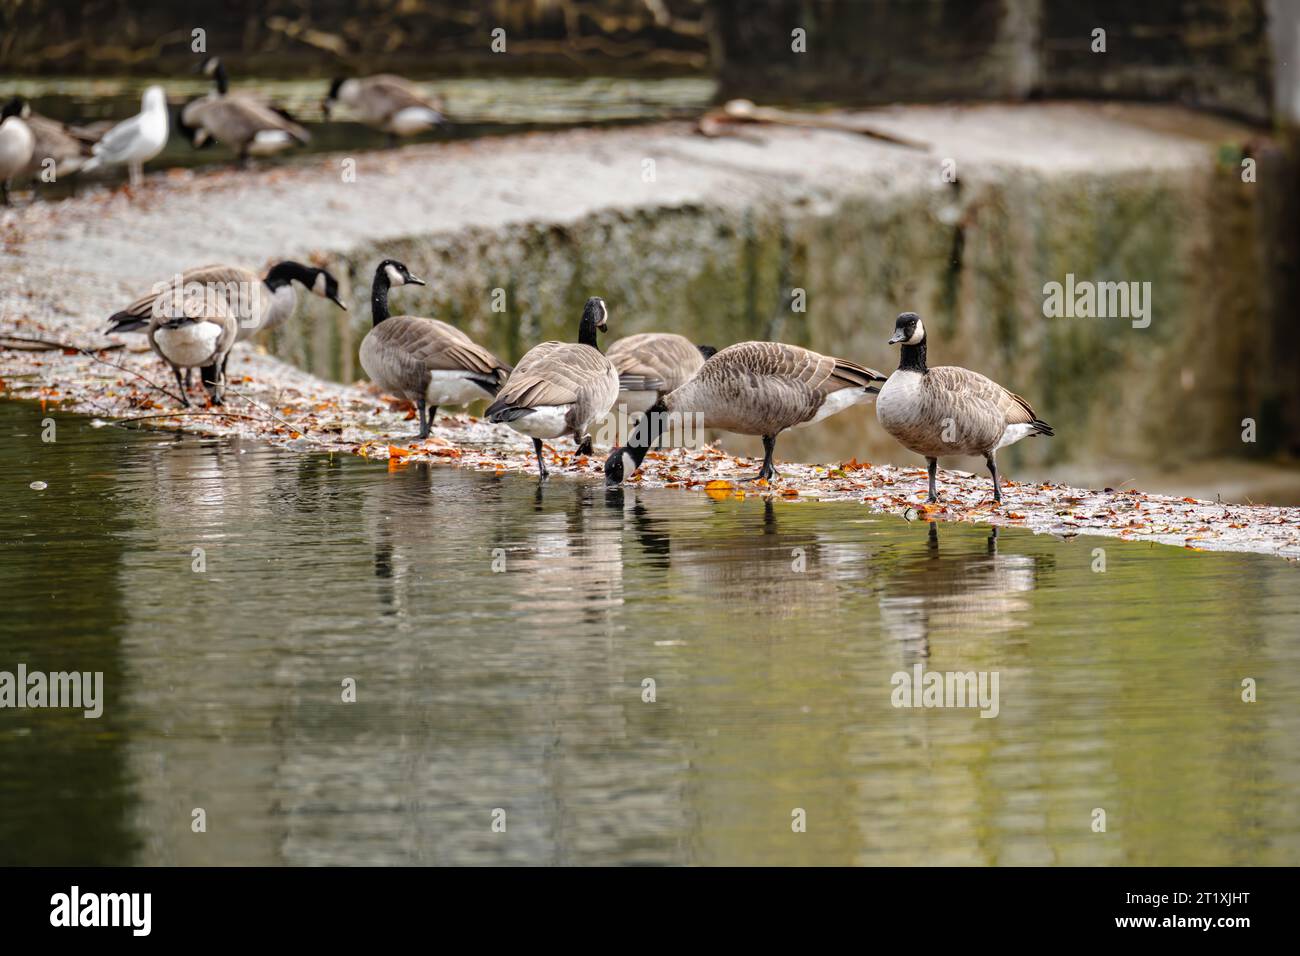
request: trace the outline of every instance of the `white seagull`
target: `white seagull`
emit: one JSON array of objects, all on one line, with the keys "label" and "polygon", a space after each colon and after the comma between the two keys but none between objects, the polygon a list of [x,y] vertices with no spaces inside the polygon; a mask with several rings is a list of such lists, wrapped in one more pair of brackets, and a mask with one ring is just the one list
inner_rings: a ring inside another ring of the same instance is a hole
[{"label": "white seagull", "polygon": [[104,166],[128,165],[131,185],[137,186],[142,182],[142,165],[160,153],[168,140],[169,122],[165,94],[162,86],[152,85],[143,92],[141,112],[111,128],[93,147],[93,155],[81,169],[83,173]]}]

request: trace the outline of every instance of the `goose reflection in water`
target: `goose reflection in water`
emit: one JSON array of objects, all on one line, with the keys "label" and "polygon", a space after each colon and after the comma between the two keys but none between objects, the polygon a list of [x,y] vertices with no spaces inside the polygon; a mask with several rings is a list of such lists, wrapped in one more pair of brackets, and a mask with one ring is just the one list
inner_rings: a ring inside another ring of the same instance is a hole
[{"label": "goose reflection in water", "polygon": [[938,522],[929,522],[926,545],[920,553],[907,558],[889,572],[890,581],[878,604],[885,632],[902,645],[905,659],[929,658],[934,640],[956,645],[984,636],[1027,627],[1030,603],[1026,595],[1036,588],[1039,571],[1036,558],[1022,554],[1002,555],[998,549],[998,528],[992,527],[983,547],[976,550],[941,549]]}]

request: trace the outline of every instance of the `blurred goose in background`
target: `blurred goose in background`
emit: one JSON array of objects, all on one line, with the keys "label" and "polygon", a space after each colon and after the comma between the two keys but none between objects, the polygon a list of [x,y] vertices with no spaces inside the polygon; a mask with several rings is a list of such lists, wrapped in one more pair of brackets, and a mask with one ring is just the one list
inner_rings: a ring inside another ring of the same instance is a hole
[{"label": "blurred goose in background", "polygon": [[[328,271],[286,260],[275,264],[263,278],[251,269],[229,265],[211,265],[188,270],[169,280],[155,285],[153,291],[110,317],[107,333],[148,331],[157,312],[173,307],[177,302],[202,294],[206,299],[217,299],[236,322],[235,338],[230,342],[245,341],[261,331],[277,327],[295,312],[298,302],[295,281],[315,294],[331,301],[344,310],[346,306],[339,297],[337,280]],[[228,354],[223,357],[221,370],[224,375]]]},{"label": "blurred goose in background", "polygon": [[53,161],[52,171],[56,180],[75,173],[81,169],[93,154],[93,145],[100,138],[92,130],[68,124],[34,113],[26,120],[35,137],[35,146],[32,158],[24,172],[34,178],[39,178],[46,168],[46,161]]},{"label": "blurred goose in background", "polygon": [[25,169],[32,158],[35,145],[35,137],[24,117],[31,112],[25,100],[15,97],[0,110],[0,204],[9,205],[9,187],[11,179]]},{"label": "blurred goose in background", "polygon": [[532,438],[540,477],[544,479],[548,473],[543,458],[543,440],[571,434],[579,445],[578,454],[592,454],[592,441],[589,431],[592,424],[608,415],[619,395],[619,376],[612,362],[598,348],[597,331],[607,331],[608,309],[602,297],[592,297],[585,303],[577,343],[544,342],[531,349],[520,359],[495,401],[487,410],[488,420],[508,424],[513,430]]},{"label": "blurred goose in background", "polygon": [[216,141],[235,151],[240,161],[246,163],[250,157],[272,155],[296,145],[309,143],[310,135],[288,112],[268,104],[252,94],[230,92],[226,71],[218,57],[208,57],[201,66],[202,72],[213,77],[215,86],[213,91],[186,104],[179,113],[179,126],[195,148],[202,148]]},{"label": "blurred goose in background", "polygon": [[674,390],[694,376],[716,349],[709,346],[696,346],[683,336],[670,333],[642,333],[619,339],[609,346],[606,353],[620,375],[619,404],[625,407],[628,414],[645,412],[664,395]]},{"label": "blurred goose in background", "polygon": [[945,455],[983,455],[993,480],[994,501],[1002,501],[995,452],[1028,436],[1054,436],[1053,427],[1039,419],[1027,401],[977,372],[958,367],[929,368],[926,363],[927,333],[919,315],[908,311],[897,316],[895,330],[888,344],[902,344],[899,366],[881,389],[876,408],[880,424],[903,446],[926,457],[929,476],[929,502],[937,502],[936,475],[938,457]]},{"label": "blurred goose in background", "polygon": [[440,102],[427,96],[414,84],[398,76],[386,74],[360,78],[334,78],[328,93],[321,105],[327,120],[336,104],[341,104],[353,111],[363,123],[388,134],[391,143],[399,136],[408,136],[425,132],[445,122]]},{"label": "blurred goose in background", "polygon": [[440,404],[459,405],[495,396],[507,379],[511,368],[458,329],[440,320],[409,315],[391,316],[387,299],[391,288],[408,284],[425,285],[400,262],[389,258],[377,266],[372,288],[372,327],[360,345],[360,361],[368,376],[384,391],[416,403],[419,419],[419,440],[428,437]]},{"label": "blurred goose in background", "polygon": [[131,185],[138,186],[142,181],[144,163],[152,159],[162,151],[168,139],[169,123],[165,93],[161,86],[153,85],[145,89],[142,98],[142,108],[140,113],[111,127],[92,148],[93,155],[81,167],[81,172],[89,172],[104,166],[127,165]]},{"label": "blurred goose in background", "polygon": [[724,348],[705,361],[694,377],[656,403],[624,447],[613,449],[605,464],[606,481],[611,484],[621,483],[639,468],[649,450],[659,442],[667,416],[700,416],[703,427],[762,437],[765,454],[762,467],[756,478],[769,480],[776,475],[773,458],[776,436],[786,429],[816,423],[851,406],[871,402],[885,376],[874,370],[840,358],[824,355],[796,346],[772,342],[744,342]]}]

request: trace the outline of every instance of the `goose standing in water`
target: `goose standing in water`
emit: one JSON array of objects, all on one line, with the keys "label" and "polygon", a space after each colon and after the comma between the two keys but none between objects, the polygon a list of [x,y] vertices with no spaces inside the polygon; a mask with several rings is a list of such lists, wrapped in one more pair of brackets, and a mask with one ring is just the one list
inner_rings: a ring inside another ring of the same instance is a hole
[{"label": "goose standing in water", "polygon": [[421,440],[428,437],[440,404],[460,405],[495,396],[507,379],[511,368],[455,327],[441,320],[407,315],[391,316],[387,299],[391,288],[408,284],[425,285],[400,262],[388,258],[377,266],[372,288],[372,327],[360,345],[360,361],[367,374],[382,390],[417,404],[420,431],[416,437]]},{"label": "goose standing in water", "polygon": [[9,186],[12,178],[27,167],[33,156],[35,136],[23,116],[30,113],[30,109],[24,100],[15,97],[0,110],[0,204],[9,205]]},{"label": "goose standing in water", "polygon": [[620,389],[618,402],[630,414],[645,412],[661,398],[693,377],[716,350],[709,346],[696,346],[683,336],[670,333],[641,333],[619,339],[609,345],[606,353],[620,375]]},{"label": "goose standing in water", "polygon": [[[263,278],[251,269],[228,265],[213,265],[191,269],[170,280],[156,284],[152,292],[111,316],[106,332],[117,333],[148,330],[156,313],[186,301],[196,302],[198,296],[220,300],[222,309],[236,319],[236,336],[232,343],[246,340],[261,331],[277,327],[295,313],[298,302],[294,281],[343,309],[348,309],[340,298],[336,279],[329,271],[286,260],[275,264]],[[224,376],[228,353],[223,357],[221,371]]]},{"label": "goose standing in water", "polygon": [[168,138],[169,124],[165,93],[161,86],[152,85],[143,92],[141,112],[109,129],[93,147],[91,158],[81,166],[81,172],[88,172],[103,166],[127,165],[129,172],[131,186],[139,186],[143,177],[143,164],[157,156],[165,146]]},{"label": "goose standing in water", "polygon": [[361,78],[335,78],[321,107],[328,120],[334,105],[341,104],[351,109],[363,123],[388,134],[391,143],[395,143],[397,136],[410,136],[430,130],[446,121],[439,104],[425,95],[413,84],[398,76],[384,74]]},{"label": "goose standing in water", "polygon": [[667,416],[696,416],[703,427],[762,437],[765,452],[763,465],[755,479],[771,480],[776,474],[773,459],[776,437],[786,429],[816,423],[851,406],[871,402],[885,376],[874,370],[840,358],[824,355],[796,346],[772,342],[744,342],[722,349],[706,361],[695,376],[652,407],[644,423],[635,430],[627,445],[612,451],[605,464],[606,481],[611,484],[621,483],[640,467],[648,450],[658,442]]},{"label": "goose standing in water", "polygon": [[907,311],[898,316],[889,344],[901,344],[900,365],[881,389],[877,404],[878,422],[904,447],[926,457],[929,476],[929,502],[937,502],[936,474],[938,457],[946,455],[984,456],[993,481],[994,501],[1002,502],[995,452],[1028,436],[1054,436],[1053,427],[1039,419],[1028,402],[981,374],[959,367],[929,368],[926,363],[926,330],[919,315]]},{"label": "goose standing in water", "polygon": [[592,297],[585,302],[577,343],[545,342],[534,347],[521,358],[495,401],[486,411],[490,421],[507,423],[515,431],[532,438],[540,477],[544,479],[549,475],[543,459],[543,439],[554,439],[570,433],[578,444],[578,454],[592,453],[591,425],[607,416],[619,396],[619,376],[612,362],[598,348],[597,331],[608,331],[608,309],[602,297]]}]

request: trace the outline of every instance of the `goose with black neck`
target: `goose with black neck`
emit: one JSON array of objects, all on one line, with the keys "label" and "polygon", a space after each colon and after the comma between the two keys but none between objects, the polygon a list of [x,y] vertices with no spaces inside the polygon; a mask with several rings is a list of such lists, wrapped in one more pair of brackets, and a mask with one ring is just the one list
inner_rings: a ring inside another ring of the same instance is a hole
[{"label": "goose with black neck", "polygon": [[589,455],[592,451],[591,426],[606,416],[617,400],[619,392],[619,376],[614,364],[599,350],[598,333],[608,329],[608,309],[603,298],[594,297],[587,299],[580,322],[577,343],[545,342],[534,347],[521,358],[496,400],[486,411],[490,421],[508,424],[513,430],[532,438],[540,478],[545,479],[548,473],[543,457],[543,440],[571,434],[578,445],[578,455]]},{"label": "goose with black neck", "polygon": [[372,285],[372,327],[360,345],[360,361],[367,374],[382,390],[416,404],[421,429],[416,438],[423,441],[429,435],[440,405],[462,405],[476,400],[496,397],[512,368],[455,327],[441,320],[410,315],[391,316],[388,299],[391,288],[407,285],[425,285],[424,281],[415,277],[403,263],[388,258],[377,266]]},{"label": "goose with black neck", "polygon": [[936,479],[938,457],[947,455],[984,456],[992,478],[994,502],[1002,501],[996,458],[997,451],[1026,437],[1055,435],[1051,425],[1040,419],[1026,400],[979,373],[956,366],[930,368],[927,363],[927,332],[921,317],[911,311],[899,314],[889,344],[901,345],[899,366],[881,389],[876,405],[877,417],[883,428],[903,446],[926,458],[929,478],[928,501],[938,502]]}]

